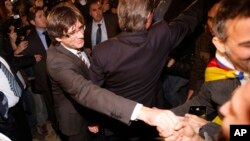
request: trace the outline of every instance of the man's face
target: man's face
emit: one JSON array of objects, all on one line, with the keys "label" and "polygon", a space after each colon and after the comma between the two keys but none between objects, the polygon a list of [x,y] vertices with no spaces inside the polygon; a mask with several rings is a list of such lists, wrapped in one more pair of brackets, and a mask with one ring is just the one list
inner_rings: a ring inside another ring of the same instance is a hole
[{"label": "man's face", "polygon": [[237,18],[227,21],[226,24],[227,33],[228,37],[224,44],[223,44],[225,52],[224,52],[227,58],[232,62],[236,69],[242,71],[246,72],[250,72],[250,34],[249,36],[250,30],[250,18],[239,17],[241,18]]},{"label": "man's face", "polygon": [[237,89],[236,90],[233,95],[230,101],[226,102],[220,109],[220,112],[224,117],[221,127],[222,127],[222,136],[228,140],[229,140],[229,131],[230,125],[237,124],[237,125],[244,124],[250,124],[250,112],[249,114],[250,108],[250,97],[249,93],[250,89],[250,83],[247,83],[247,84]]},{"label": "man's face", "polygon": [[89,12],[89,14],[94,18],[92,19],[96,22],[100,22],[102,20],[103,16],[102,5],[98,2],[99,3],[94,3],[90,5]]},{"label": "man's face", "polygon": [[67,33],[67,36],[62,37],[60,38],[56,38],[56,39],[62,46],[74,49],[79,49],[83,47],[84,43],[84,27],[78,20],[74,25],[70,27]]},{"label": "man's face", "polygon": [[47,24],[47,20],[45,14],[43,10],[40,10],[36,12],[35,19],[30,22],[37,28],[46,28]]}]

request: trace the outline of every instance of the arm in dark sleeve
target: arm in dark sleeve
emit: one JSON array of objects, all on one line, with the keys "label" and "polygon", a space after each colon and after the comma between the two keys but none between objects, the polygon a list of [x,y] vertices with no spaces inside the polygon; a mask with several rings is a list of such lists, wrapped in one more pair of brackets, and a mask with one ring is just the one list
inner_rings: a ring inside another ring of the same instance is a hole
[{"label": "arm in dark sleeve", "polygon": [[172,111],[176,114],[180,116],[184,116],[185,114],[189,112],[190,105],[191,106],[206,106],[207,114],[209,114],[213,112],[214,110],[213,102],[211,100],[211,93],[207,87],[206,83],[205,85],[204,83],[203,85],[197,96],[193,97],[192,99],[185,103],[184,104],[170,110]]},{"label": "arm in dark sleeve", "polygon": [[0,91],[0,115],[1,119],[3,119],[7,118],[8,106],[8,101],[6,97],[3,92]]},{"label": "arm in dark sleeve", "polygon": [[101,88],[94,84],[90,81],[86,79],[80,74],[76,72],[74,67],[74,63],[66,60],[55,60],[47,59],[47,66],[49,74],[51,77],[52,81],[57,83],[63,90],[77,102],[83,106],[96,111],[102,113],[118,120],[127,124],[129,124],[134,109],[137,103],[131,100],[126,99],[111,92],[107,90]]},{"label": "arm in dark sleeve", "polygon": [[216,141],[218,137],[219,131],[220,133],[221,126],[213,122],[208,122],[208,123],[201,127],[199,131],[199,135],[203,137],[204,139],[205,131],[209,136],[210,137],[211,137],[213,141]]},{"label": "arm in dark sleeve", "polygon": [[26,68],[35,64],[36,62],[35,57],[33,56],[22,56],[18,57],[14,57],[13,60],[13,65],[17,71],[18,70],[21,69]]}]

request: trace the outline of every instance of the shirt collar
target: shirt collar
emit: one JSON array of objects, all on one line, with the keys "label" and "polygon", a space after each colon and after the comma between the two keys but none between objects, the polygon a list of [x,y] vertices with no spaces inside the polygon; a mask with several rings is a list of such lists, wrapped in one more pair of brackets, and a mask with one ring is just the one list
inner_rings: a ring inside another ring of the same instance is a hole
[{"label": "shirt collar", "polygon": [[227,59],[223,56],[217,52],[216,51],[216,55],[215,55],[217,60],[223,64],[224,66],[234,70],[238,71],[235,73],[238,75],[240,75],[241,72],[243,74],[243,79],[240,79],[240,83],[243,85],[244,84],[248,81],[249,81],[249,74],[244,72],[242,72],[236,70],[233,64]]},{"label": "shirt collar", "polygon": [[64,48],[76,55],[77,55],[77,51],[78,50],[74,49],[67,47],[64,46]]},{"label": "shirt collar", "polygon": [[39,35],[43,34],[44,30],[45,31],[47,30],[43,29],[36,28],[37,33],[41,34]]},{"label": "shirt collar", "polygon": [[217,60],[222,63],[225,67],[235,70],[235,68],[233,64],[227,59],[223,56],[217,52],[216,51],[216,55],[215,55]]},{"label": "shirt collar", "polygon": [[104,19],[102,18],[100,22],[95,22],[93,19],[93,23],[97,26],[99,25],[97,24],[103,24],[104,23]]}]

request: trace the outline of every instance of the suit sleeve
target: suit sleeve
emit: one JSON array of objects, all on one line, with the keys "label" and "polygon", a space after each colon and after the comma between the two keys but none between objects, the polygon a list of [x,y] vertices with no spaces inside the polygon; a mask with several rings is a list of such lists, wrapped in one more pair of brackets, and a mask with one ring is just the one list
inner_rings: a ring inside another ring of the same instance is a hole
[{"label": "suit sleeve", "polygon": [[165,49],[161,51],[164,53],[168,52],[178,46],[186,36],[194,31],[196,27],[200,24],[203,18],[204,11],[204,7],[205,3],[204,0],[196,0],[195,2],[191,4],[188,8],[181,13],[173,20],[169,23],[168,22],[158,21],[153,24],[150,29],[149,32],[150,39],[153,41],[157,41],[157,45],[154,46],[154,49],[156,46],[163,47],[160,45],[165,45]]},{"label": "suit sleeve", "polygon": [[170,110],[172,111],[176,114],[182,116],[184,116],[187,112],[188,114],[190,106],[206,106],[206,112],[207,110],[206,114],[209,115],[216,111],[216,109],[214,107],[211,97],[211,92],[210,92],[208,87],[206,86],[208,85],[203,85],[197,96],[196,96],[187,102],[185,103],[184,104]]},{"label": "suit sleeve", "polygon": [[53,59],[47,59],[47,66],[49,74],[53,82],[57,83],[63,90],[65,92],[81,105],[101,113],[105,114],[122,122],[129,124],[132,113],[137,103],[133,101],[126,99],[111,92],[101,88],[95,85],[90,81],[84,78],[81,74],[77,73],[76,69],[76,65],[74,63],[61,58],[61,60],[57,58]]}]

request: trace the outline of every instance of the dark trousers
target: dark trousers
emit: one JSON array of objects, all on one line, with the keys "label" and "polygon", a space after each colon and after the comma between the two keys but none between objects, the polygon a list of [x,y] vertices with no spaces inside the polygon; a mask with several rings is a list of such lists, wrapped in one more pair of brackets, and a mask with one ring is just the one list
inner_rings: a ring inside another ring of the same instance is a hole
[{"label": "dark trousers", "polygon": [[13,107],[9,109],[8,114],[8,118],[6,119],[1,118],[0,121],[0,132],[7,136],[8,137],[13,141],[32,141],[32,137],[28,123],[23,109],[20,103],[20,102]]}]

